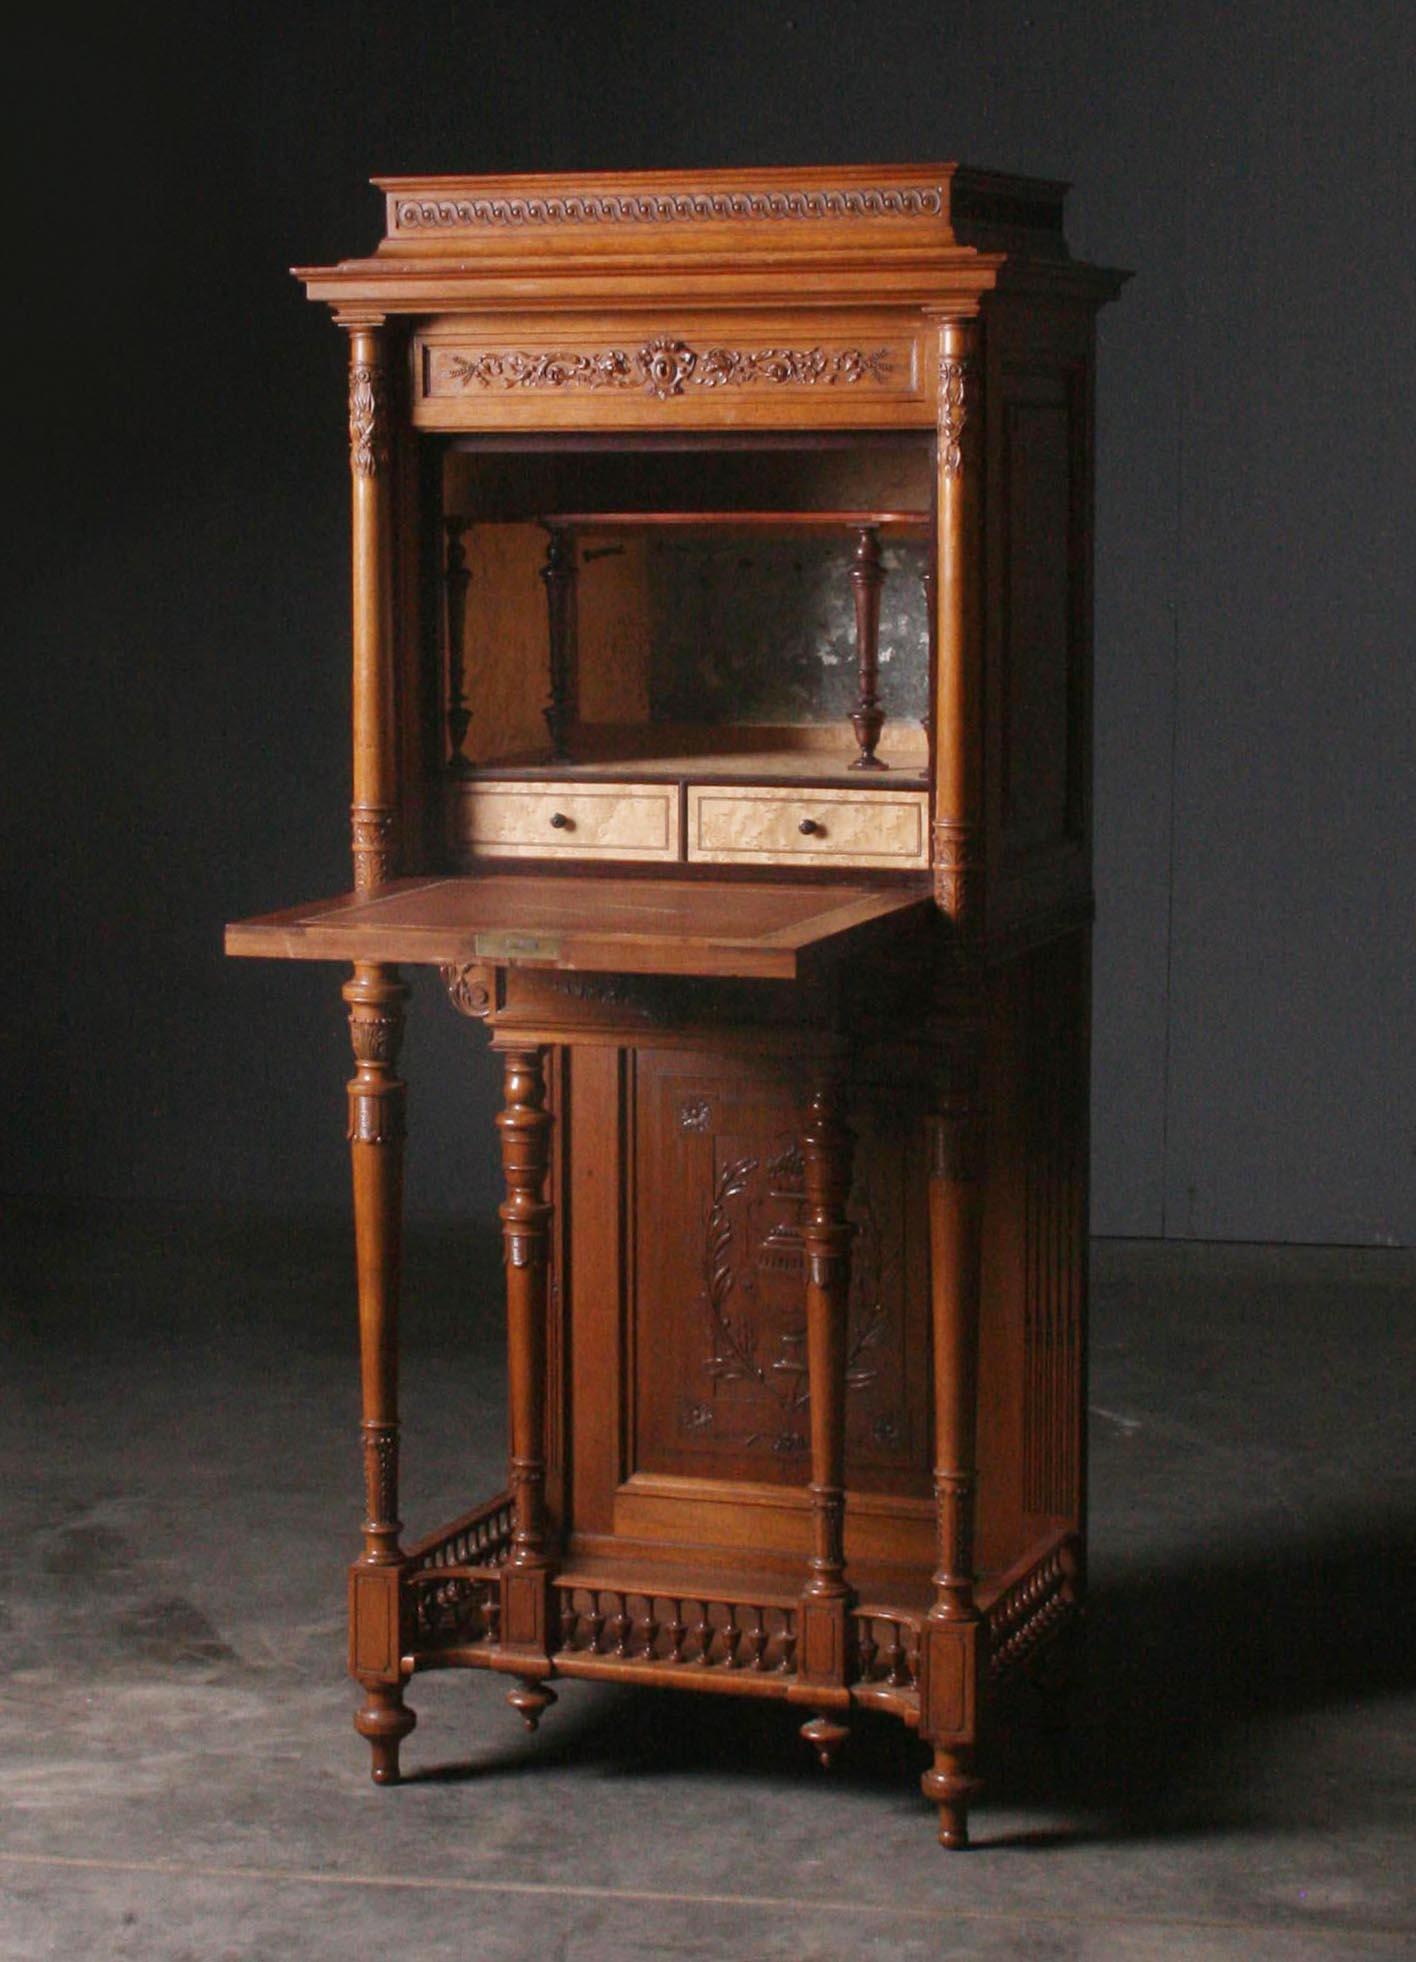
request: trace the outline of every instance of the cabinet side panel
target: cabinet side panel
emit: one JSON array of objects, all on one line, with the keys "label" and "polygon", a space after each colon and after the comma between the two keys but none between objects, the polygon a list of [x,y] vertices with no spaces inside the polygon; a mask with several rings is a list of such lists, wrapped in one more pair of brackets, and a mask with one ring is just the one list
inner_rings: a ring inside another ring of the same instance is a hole
[{"label": "cabinet side panel", "polygon": [[985,1308],[980,1357],[979,1563],[988,1570],[1004,1569],[1038,1541],[1061,1527],[1079,1527],[1084,1517],[1086,1284],[1088,936],[1081,932],[1043,946],[996,971],[989,1102],[989,1190],[986,1229]]},{"label": "cabinet side panel", "polygon": [[990,921],[995,930],[1011,929],[1087,901],[1090,887],[1091,490],[1092,448],[1090,312],[1076,307],[1049,308],[1014,301],[990,315],[988,345],[988,512],[985,557],[988,596],[988,827],[990,843]]}]

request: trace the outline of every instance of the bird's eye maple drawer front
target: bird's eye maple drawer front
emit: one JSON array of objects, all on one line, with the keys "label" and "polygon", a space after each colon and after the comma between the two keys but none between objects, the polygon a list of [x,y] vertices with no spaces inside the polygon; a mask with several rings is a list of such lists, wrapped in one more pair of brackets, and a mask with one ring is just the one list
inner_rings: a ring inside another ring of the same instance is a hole
[{"label": "bird's eye maple drawer front", "polygon": [[865,868],[920,868],[928,865],[928,795],[923,791],[802,790],[798,788],[689,786],[687,804],[687,859],[707,863],[826,863]]},{"label": "bird's eye maple drawer front", "polygon": [[679,800],[675,785],[589,785],[540,781],[499,781],[460,786],[452,804],[450,842],[455,855],[486,857],[570,858],[675,862],[680,856]]}]

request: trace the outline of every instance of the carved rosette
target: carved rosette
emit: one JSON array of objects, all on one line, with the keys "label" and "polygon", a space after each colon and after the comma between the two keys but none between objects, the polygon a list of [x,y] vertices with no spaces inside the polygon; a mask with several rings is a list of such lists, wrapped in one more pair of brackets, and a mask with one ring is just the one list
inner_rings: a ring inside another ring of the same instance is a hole
[{"label": "carved rosette", "polygon": [[637,389],[661,400],[683,395],[690,388],[708,389],[757,385],[850,386],[866,383],[888,385],[895,366],[888,348],[781,348],[741,349],[715,345],[700,349],[675,336],[658,335],[634,349],[544,350],[497,349],[445,356],[442,377],[462,388],[517,390]]},{"label": "carved rosette", "polygon": [[958,358],[946,353],[940,357],[938,384],[938,428],[941,472],[947,478],[958,478],[963,468],[962,437],[972,405],[976,376],[976,363],[970,358]]},{"label": "carved rosette", "polygon": [[356,476],[368,478],[375,476],[386,463],[388,454],[386,380],[383,368],[378,364],[356,360],[350,367],[349,426],[351,469]]},{"label": "carved rosette", "polygon": [[355,889],[361,893],[388,883],[396,874],[396,824],[394,814],[387,809],[356,805],[351,808],[351,836]]},{"label": "carved rosette", "polygon": [[459,230],[570,224],[645,224],[733,219],[782,220],[936,216],[943,211],[943,187],[928,183],[916,185],[688,193],[574,195],[566,197],[407,198],[395,207],[395,224],[400,231]]},{"label": "carved rosette", "polygon": [[492,971],[481,964],[458,965],[450,964],[441,967],[440,973],[450,1001],[459,1013],[474,1019],[487,1019],[492,1007]]},{"label": "carved rosette", "polygon": [[934,842],[933,865],[936,903],[948,913],[961,936],[972,937],[978,927],[983,878],[980,827],[945,818],[937,818],[933,828]]}]

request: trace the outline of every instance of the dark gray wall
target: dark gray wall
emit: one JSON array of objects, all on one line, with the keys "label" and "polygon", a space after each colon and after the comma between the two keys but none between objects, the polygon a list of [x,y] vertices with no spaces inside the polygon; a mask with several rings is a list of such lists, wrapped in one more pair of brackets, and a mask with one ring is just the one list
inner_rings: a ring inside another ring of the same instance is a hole
[{"label": "dark gray wall", "polygon": [[[10,374],[21,512],[5,628],[9,1100],[0,1183],[17,1190],[230,1201],[268,1208],[342,1205],[344,1037],[332,972],[222,962],[222,919],[339,886],[345,877],[346,551],[343,341],[283,270],[365,249],[380,230],[372,171],[534,169],[960,157],[1073,181],[1073,250],[1138,272],[1100,336],[1095,1224],[1104,1233],[1369,1241],[1413,1239],[1411,484],[1413,152],[1411,8],[1397,3],[1066,7],[929,3],[760,8],[400,5],[159,9],[80,36],[61,23],[15,53],[31,117],[11,179],[7,249],[29,344]],[[481,1042],[422,986],[407,1060],[416,1098],[411,1201],[422,1210],[491,1206],[490,1068]]]}]

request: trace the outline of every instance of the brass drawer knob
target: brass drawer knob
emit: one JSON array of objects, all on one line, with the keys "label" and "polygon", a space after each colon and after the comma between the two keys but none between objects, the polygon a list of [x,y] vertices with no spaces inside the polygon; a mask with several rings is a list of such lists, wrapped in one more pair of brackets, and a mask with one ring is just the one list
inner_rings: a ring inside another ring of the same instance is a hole
[{"label": "brass drawer knob", "polygon": [[805,817],[800,820],[798,828],[801,835],[810,836],[820,833],[823,827],[816,819]]}]

